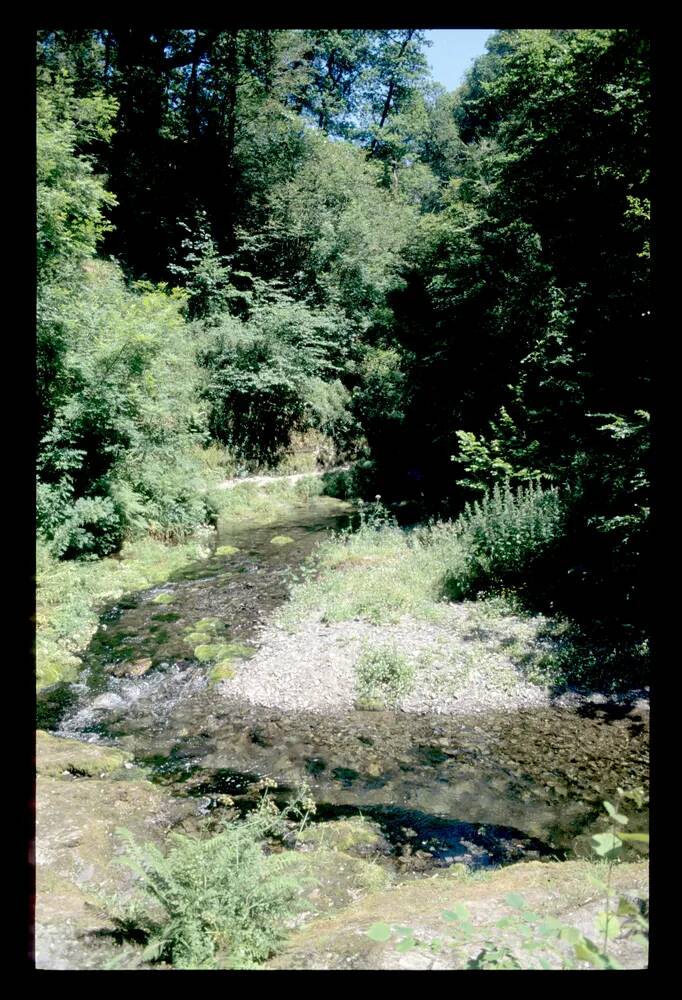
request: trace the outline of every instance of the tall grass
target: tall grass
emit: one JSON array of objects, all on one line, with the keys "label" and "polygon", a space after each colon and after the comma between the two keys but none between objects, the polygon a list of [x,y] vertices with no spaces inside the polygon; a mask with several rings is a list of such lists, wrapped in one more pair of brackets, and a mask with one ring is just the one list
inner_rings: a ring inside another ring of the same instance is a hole
[{"label": "tall grass", "polygon": [[289,603],[281,612],[281,621],[287,626],[312,613],[329,622],[361,618],[378,624],[393,622],[408,614],[423,618],[438,618],[444,601],[472,596],[481,591],[493,592],[504,586],[522,586],[527,567],[560,535],[563,525],[562,505],[557,490],[531,485],[516,490],[496,488],[480,502],[469,506],[454,522],[440,522],[409,532],[376,515],[363,523],[358,532],[338,534],[322,545],[310,565],[294,585]]}]

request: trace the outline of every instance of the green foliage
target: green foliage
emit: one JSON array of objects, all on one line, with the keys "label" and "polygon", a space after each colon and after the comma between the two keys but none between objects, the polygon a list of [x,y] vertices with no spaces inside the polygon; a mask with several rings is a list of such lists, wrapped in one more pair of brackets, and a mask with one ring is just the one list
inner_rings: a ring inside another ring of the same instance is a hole
[{"label": "green foliage", "polygon": [[257,235],[243,239],[243,251],[255,256],[261,268],[285,281],[297,298],[307,299],[316,304],[335,307],[360,326],[365,326],[373,311],[382,305],[386,292],[400,284],[399,271],[413,218],[411,210],[381,188],[381,168],[368,161],[360,151],[343,142],[330,143],[317,134],[309,133],[306,140],[306,157],[290,180],[274,189],[271,195],[269,221]]},{"label": "green foliage", "polygon": [[489,441],[470,432],[460,430],[456,432],[459,443],[459,454],[450,458],[462,466],[467,477],[458,481],[459,485],[483,491],[507,480],[534,481],[552,478],[538,469],[527,468],[524,463],[529,462],[539,447],[538,441],[529,443],[520,435],[517,426],[505,407],[501,407],[498,421],[489,423],[494,437]]},{"label": "green foliage", "polygon": [[355,666],[356,680],[356,689],[359,703],[372,702],[378,699],[389,705],[394,705],[411,690],[414,679],[414,668],[395,646],[389,645],[367,648],[361,653]]},{"label": "green foliage", "polygon": [[82,152],[82,147],[96,139],[107,141],[112,135],[112,121],[117,109],[116,101],[100,92],[77,98],[74,94],[73,82],[65,70],[52,73],[42,68],[38,76],[36,144],[37,148],[37,263],[41,281],[65,272],[91,257],[103,235],[110,227],[103,214],[103,209],[116,204],[116,198],[105,189],[102,179],[94,173],[92,158]]},{"label": "green foliage", "polygon": [[276,286],[255,282],[255,289],[241,294],[250,309],[248,320],[224,314],[217,325],[207,333],[208,343],[203,355],[203,362],[209,373],[206,393],[211,406],[210,425],[213,435],[227,444],[234,454],[247,461],[270,465],[288,448],[293,431],[316,428],[333,438],[345,439],[350,423],[348,394],[338,377],[352,350],[352,332],[342,314],[332,308],[316,309],[294,300]]},{"label": "green foliage", "polygon": [[148,532],[161,538],[180,540],[211,518],[201,494],[201,473],[193,447],[201,440],[204,413],[197,398],[201,378],[179,312],[183,300],[146,284],[127,290],[115,266],[92,262],[78,292],[60,308],[61,381],[54,394],[50,425],[42,439],[39,456],[38,527],[59,556],[101,555],[116,550],[123,536],[133,537]]},{"label": "green foliage", "polygon": [[138,875],[144,894],[127,923],[146,936],[145,958],[152,961],[165,959],[179,969],[252,968],[269,956],[285,935],[285,923],[298,909],[299,883],[288,874],[286,865],[278,855],[265,856],[261,843],[267,838],[284,834],[289,816],[302,828],[311,812],[310,795],[302,794],[283,812],[279,811],[266,792],[256,810],[243,820],[225,823],[217,835],[206,838],[170,834],[168,850],[165,854],[151,844],[138,845],[128,830],[117,831],[129,850],[123,861]]},{"label": "green foliage", "polygon": [[451,597],[458,597],[488,587],[501,587],[511,582],[522,582],[522,575],[544,550],[562,536],[565,520],[564,507],[556,488],[545,489],[539,485],[518,486],[514,491],[507,481],[502,489],[497,485],[480,500],[467,504],[464,511],[453,524],[453,532],[459,539],[465,554],[464,572],[461,566],[449,572],[445,582],[445,591]]}]

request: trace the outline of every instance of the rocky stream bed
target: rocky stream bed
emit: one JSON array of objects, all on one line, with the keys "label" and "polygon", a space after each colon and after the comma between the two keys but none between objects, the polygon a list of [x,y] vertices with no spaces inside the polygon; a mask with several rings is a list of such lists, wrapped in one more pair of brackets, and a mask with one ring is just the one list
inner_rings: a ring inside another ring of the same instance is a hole
[{"label": "rocky stream bed", "polygon": [[[577,927],[598,904],[587,877],[590,835],[602,828],[602,799],[614,796],[617,787],[646,786],[648,779],[648,706],[641,692],[616,700],[559,696],[521,678],[496,637],[473,629],[467,605],[453,605],[438,624],[404,620],[390,627],[358,622],[327,625],[310,619],[292,632],[274,626],[271,613],[286,597],[291,578],[324,532],[348,523],[348,505],[319,497],[278,524],[220,532],[212,556],[157,587],[122,600],[102,613],[100,629],[85,654],[82,679],[41,692],[38,709],[36,965],[40,968],[144,968],[139,949],[117,940],[103,899],[133,893],[133,874],[115,862],[122,849],[114,830],[124,825],[142,839],[162,843],[169,830],[197,831],[221,815],[228,795],[235,813],[252,808],[261,778],[277,781],[276,799],[282,803],[305,780],[317,804],[316,824],[297,847],[302,870],[314,869],[318,882],[286,948],[269,962],[269,968],[451,968],[452,960],[422,948],[404,955],[365,939],[364,929],[379,918],[418,923],[425,941],[438,934],[442,903],[467,898],[479,921],[491,923],[505,891],[526,891],[546,913],[571,914]],[[354,706],[353,665],[366,643],[392,640],[421,663],[418,688],[389,711],[358,711]],[[617,870],[618,887],[640,899],[646,895],[646,864],[635,851]],[[642,967],[647,957],[627,942],[619,955],[625,966]],[[646,829],[647,814],[632,815],[632,829]]]}]

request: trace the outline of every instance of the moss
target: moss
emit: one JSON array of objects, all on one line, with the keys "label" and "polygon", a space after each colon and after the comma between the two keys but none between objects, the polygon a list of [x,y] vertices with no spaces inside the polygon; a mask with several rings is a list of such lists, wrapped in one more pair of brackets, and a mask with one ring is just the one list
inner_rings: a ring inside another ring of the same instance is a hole
[{"label": "moss", "polygon": [[230,545],[223,545],[218,547],[215,551],[215,555],[220,556],[231,556],[241,551],[237,547]]},{"label": "moss", "polygon": [[234,667],[231,661],[228,659],[216,663],[209,673],[209,680],[216,683],[222,680],[231,680],[235,675]]},{"label": "moss", "polygon": [[175,612],[170,612],[166,613],[155,614],[151,616],[153,621],[164,622],[173,622],[179,620],[181,617],[181,615]]},{"label": "moss", "polygon": [[190,633],[186,636],[186,641],[192,646],[200,644],[204,642],[207,637],[204,633],[195,631]]},{"label": "moss", "polygon": [[238,643],[220,643],[210,644],[206,643],[197,646],[194,650],[195,658],[203,662],[207,662],[233,658],[247,658],[255,654],[254,648]]},{"label": "moss", "polygon": [[166,604],[171,603],[175,600],[174,595],[167,593],[163,593],[158,595],[152,599],[152,603],[157,604]]},{"label": "moss", "polygon": [[[572,919],[571,910],[593,901],[595,890],[591,877],[602,874],[594,863],[569,861],[552,863],[525,862],[490,871],[485,878],[470,877],[461,865],[430,878],[413,879],[398,885],[365,892],[361,899],[334,913],[322,914],[292,935],[282,952],[269,961],[263,968],[328,969],[395,969],[401,967],[394,943],[378,944],[367,937],[367,929],[376,921],[418,929],[426,948],[430,939],[448,940],[448,925],[443,918],[443,911],[452,907],[453,902],[463,903],[470,911],[476,932],[484,937],[496,933],[496,922],[511,911],[504,898],[509,891],[519,893],[537,913]],[[648,880],[646,863],[617,864],[612,871],[612,886],[615,892],[632,890],[645,894]],[[444,967],[457,967],[457,954],[446,951],[452,957]],[[431,968],[432,952],[428,963],[404,967]],[[419,962],[419,952],[409,953]],[[319,857],[316,851],[310,855],[311,859]],[[331,853],[338,859],[344,855]],[[318,869],[324,868],[319,859]]]},{"label": "moss", "polygon": [[271,544],[277,546],[284,546],[293,543],[294,539],[289,536],[282,535],[278,535],[273,537],[270,541]]},{"label": "moss", "polygon": [[358,698],[355,702],[355,708],[359,711],[382,711],[386,709],[386,705],[385,701],[378,697],[372,696],[364,696]]},{"label": "moss", "polygon": [[132,759],[132,755],[125,752],[72,740],[62,739],[53,736],[43,731],[38,731],[36,735],[36,767],[37,773],[45,776],[60,777],[65,771],[85,777],[96,777],[116,771]]},{"label": "moss", "polygon": [[196,659],[202,662],[208,662],[217,659],[217,653],[220,648],[218,645],[206,644],[199,644],[194,650],[194,655]]},{"label": "moss", "polygon": [[361,817],[352,817],[343,819],[312,825],[302,832],[299,839],[303,843],[326,848],[334,851],[351,852],[359,849],[360,853],[366,854],[369,848],[380,849],[384,846],[384,838],[377,824],[369,822]]},{"label": "moss", "polygon": [[37,555],[36,632],[36,675],[38,689],[62,680],[75,678],[82,666],[78,653],[85,648],[98,629],[100,608],[115,600],[119,607],[136,607],[136,598],[123,596],[162,583],[184,566],[205,558],[209,554],[205,536],[186,543],[171,545],[149,539],[125,544],[119,556],[86,562],[53,559],[44,547],[39,545]]},{"label": "moss", "polygon": [[214,618],[206,617],[193,624],[191,630],[203,632],[204,631],[214,631],[222,626],[222,624],[219,618]]},{"label": "moss", "polygon": [[235,642],[222,644],[220,648],[222,649],[224,655],[230,657],[247,659],[255,655],[256,651],[253,647],[243,644]]},{"label": "moss", "polygon": [[287,872],[302,885],[307,906],[312,910],[312,915],[331,913],[349,905],[361,896],[387,888],[391,881],[391,873],[374,862],[356,857],[338,850],[331,850],[326,847],[319,847],[311,851],[298,851],[276,856],[286,863]]},{"label": "moss", "polygon": [[76,679],[82,666],[82,660],[78,657],[56,651],[50,660],[38,660],[36,666],[37,689],[51,686],[60,682],[72,681]]}]

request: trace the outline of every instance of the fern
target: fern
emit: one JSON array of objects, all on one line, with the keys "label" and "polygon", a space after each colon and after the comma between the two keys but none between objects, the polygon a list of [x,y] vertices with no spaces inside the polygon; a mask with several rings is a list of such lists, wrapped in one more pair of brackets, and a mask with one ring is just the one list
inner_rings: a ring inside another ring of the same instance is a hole
[{"label": "fern", "polygon": [[145,961],[165,960],[182,969],[250,968],[268,957],[284,935],[284,922],[297,910],[300,883],[287,873],[287,864],[277,855],[266,856],[260,845],[267,834],[283,833],[285,817],[297,807],[295,802],[282,814],[266,796],[248,818],[236,823],[229,823],[215,836],[206,839],[171,833],[166,854],[151,844],[139,845],[129,830],[117,830],[128,851],[119,861],[132,869],[139,878],[144,897],[137,903],[135,925],[146,936]]}]

